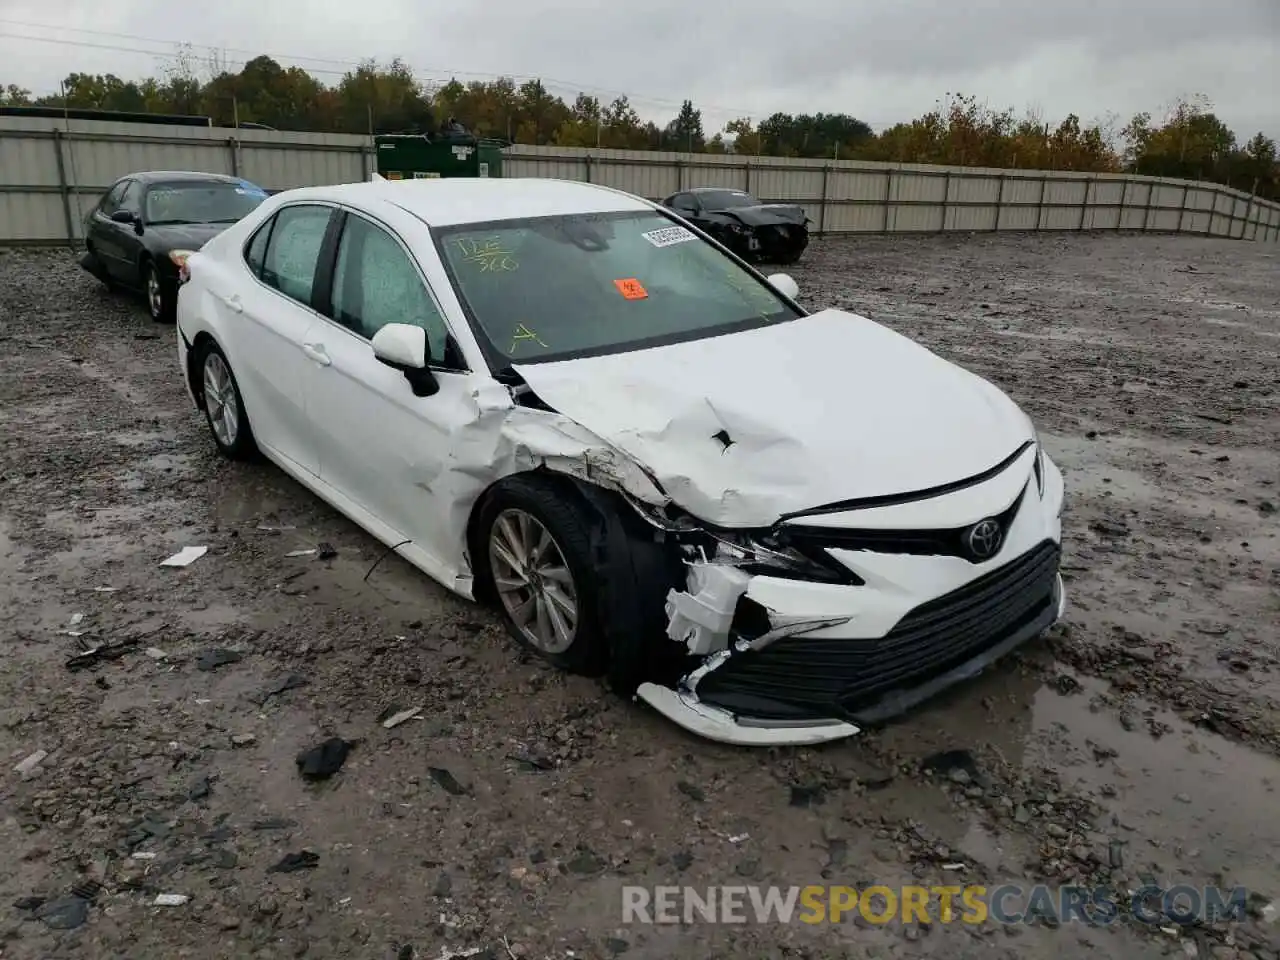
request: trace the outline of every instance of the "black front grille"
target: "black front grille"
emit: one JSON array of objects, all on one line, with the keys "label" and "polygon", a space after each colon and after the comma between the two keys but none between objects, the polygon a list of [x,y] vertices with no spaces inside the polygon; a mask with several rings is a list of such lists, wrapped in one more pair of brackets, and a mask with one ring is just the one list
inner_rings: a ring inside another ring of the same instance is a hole
[{"label": "black front grille", "polygon": [[[782,527],[780,536],[800,549],[811,551],[815,549],[840,549],[854,551],[868,551],[880,553],[961,557],[975,563],[984,561],[972,555],[964,540],[968,527],[930,530],[872,530],[823,527],[798,524],[787,524]],[[1006,535],[1023,502],[1028,488],[1024,487],[1023,491],[1007,509],[993,518],[999,526],[1002,538]]]},{"label": "black front grille", "polygon": [[1055,542],[1046,543],[951,593],[913,609],[883,638],[869,640],[786,637],[759,651],[737,654],[700,680],[696,694],[703,701],[741,715],[762,719],[786,719],[850,717],[888,695],[917,686],[956,668],[1034,626],[1051,621],[1057,601],[1056,580],[1061,552]]}]

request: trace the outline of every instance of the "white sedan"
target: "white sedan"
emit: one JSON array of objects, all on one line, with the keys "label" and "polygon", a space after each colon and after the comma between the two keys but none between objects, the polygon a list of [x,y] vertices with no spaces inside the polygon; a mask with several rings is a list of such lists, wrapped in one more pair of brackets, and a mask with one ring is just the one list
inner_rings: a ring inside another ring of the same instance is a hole
[{"label": "white sedan", "polygon": [[649,201],[601,186],[552,180],[456,178],[295,189],[274,196],[188,259],[177,309],[179,369],[221,452],[235,459],[261,454],[456,594],[497,605],[515,640],[567,670],[603,676],[689,730],[727,743],[806,744],[844,737],[913,705],[1044,632],[1063,612],[1059,565],[1064,478],[1042,449],[1030,419],[998,388],[870,319],[833,309],[809,313],[796,304],[797,284],[785,274],[763,277],[695,228]]}]

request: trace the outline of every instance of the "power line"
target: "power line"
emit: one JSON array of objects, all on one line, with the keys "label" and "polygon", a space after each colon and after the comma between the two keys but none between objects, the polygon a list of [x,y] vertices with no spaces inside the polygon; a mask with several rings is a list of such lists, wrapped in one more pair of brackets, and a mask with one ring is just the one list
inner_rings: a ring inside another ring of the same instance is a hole
[{"label": "power line", "polygon": [[[248,49],[206,44],[191,44],[187,42],[84,28],[70,28],[33,22],[0,18],[0,24],[128,40],[135,42],[207,49],[213,52],[249,54],[251,58],[264,55],[276,60],[342,65],[356,69],[363,64],[358,61],[278,54]],[[633,95],[621,90],[577,83],[573,81],[529,74],[500,74],[432,67],[423,72],[491,81],[508,77],[514,81],[539,81],[546,85],[577,92],[602,94],[615,97],[625,97],[636,103],[679,108],[684,101]],[[0,33],[0,39],[14,39],[124,52],[174,59],[182,57],[181,53],[142,49],[113,44],[102,44],[62,37],[37,37]],[[753,111],[743,108],[701,104],[702,112],[740,116],[750,115]],[[306,67],[309,72],[331,75],[344,75],[351,71]]]}]

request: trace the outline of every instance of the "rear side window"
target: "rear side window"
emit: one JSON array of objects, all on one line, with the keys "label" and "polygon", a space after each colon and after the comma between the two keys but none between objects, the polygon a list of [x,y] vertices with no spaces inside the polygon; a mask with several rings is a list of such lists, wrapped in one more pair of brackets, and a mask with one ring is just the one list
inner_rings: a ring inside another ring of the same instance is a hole
[{"label": "rear side window", "polygon": [[248,266],[255,277],[262,278],[267,246],[276,217],[272,217],[256,231],[245,251],[245,259]]},{"label": "rear side window", "polygon": [[285,208],[278,212],[267,243],[262,272],[262,280],[288,297],[308,306],[312,304],[313,287],[318,259],[331,216],[331,208],[322,206],[300,205]]}]

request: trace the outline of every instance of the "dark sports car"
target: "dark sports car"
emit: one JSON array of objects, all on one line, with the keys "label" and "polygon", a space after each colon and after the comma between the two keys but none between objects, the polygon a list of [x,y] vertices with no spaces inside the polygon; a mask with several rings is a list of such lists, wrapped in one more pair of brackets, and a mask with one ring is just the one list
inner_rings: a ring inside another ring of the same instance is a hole
[{"label": "dark sports car", "polygon": [[208,173],[161,171],[129,174],[114,183],[86,219],[84,231],[86,251],[80,265],[110,288],[122,287],[145,294],[150,315],[158,322],[173,322],[179,275],[187,256],[261,204],[268,195],[261,187],[240,178]]},{"label": "dark sports car", "polygon": [[794,204],[764,204],[747,192],[720,188],[693,188],[667,197],[662,203],[748,261],[787,264],[797,261],[807,246],[809,219],[801,206]]}]

